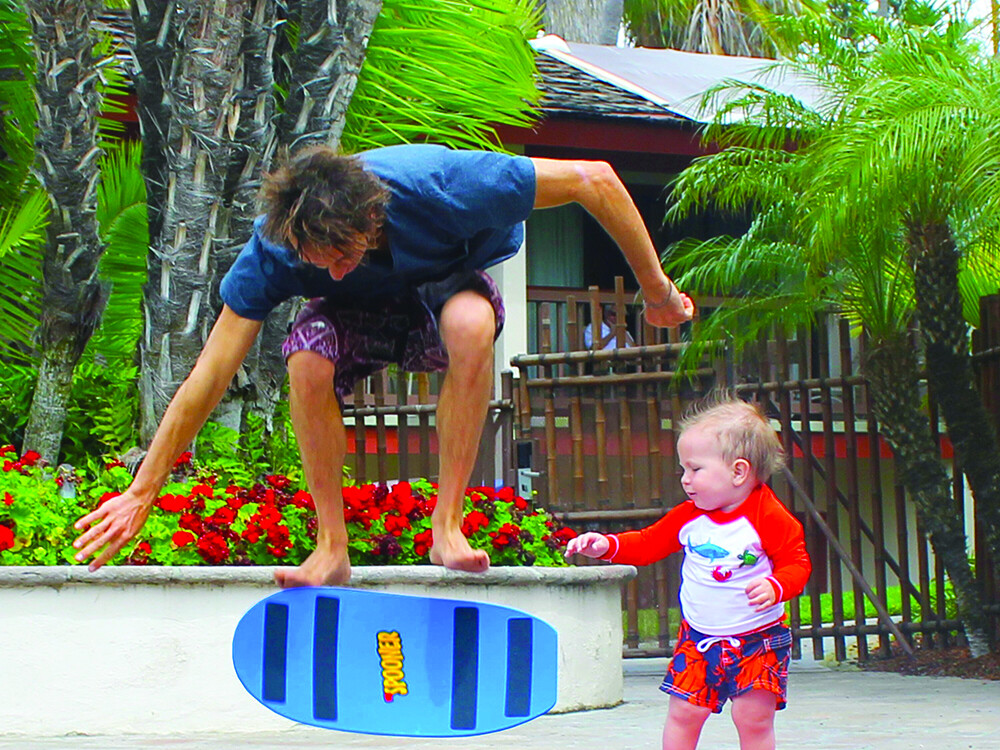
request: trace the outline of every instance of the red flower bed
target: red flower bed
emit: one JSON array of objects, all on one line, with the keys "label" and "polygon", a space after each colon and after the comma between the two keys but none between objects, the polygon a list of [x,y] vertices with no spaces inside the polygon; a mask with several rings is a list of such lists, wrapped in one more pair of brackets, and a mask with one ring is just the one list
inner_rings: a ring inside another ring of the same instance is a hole
[{"label": "red flower bed", "polygon": [[[299,564],[315,547],[317,524],[314,502],[310,494],[289,477],[272,474],[250,487],[221,483],[210,467],[198,466],[186,452],[177,461],[172,482],[164,487],[140,536],[116,560],[128,564],[207,564],[212,565]],[[73,562],[71,544],[77,533],[71,526],[80,516],[123,491],[132,478],[121,461],[103,463],[96,478],[75,477],[76,498],[60,497],[60,486],[32,452],[18,458],[12,446],[0,448],[0,564],[63,564]],[[437,486],[426,479],[386,486],[379,483],[344,487],[344,515],[349,529],[351,562],[362,565],[427,563],[432,540],[430,517],[436,503]],[[474,547],[486,550],[495,565],[563,565],[564,544],[576,534],[514,493],[513,488],[468,488],[462,530]]]}]

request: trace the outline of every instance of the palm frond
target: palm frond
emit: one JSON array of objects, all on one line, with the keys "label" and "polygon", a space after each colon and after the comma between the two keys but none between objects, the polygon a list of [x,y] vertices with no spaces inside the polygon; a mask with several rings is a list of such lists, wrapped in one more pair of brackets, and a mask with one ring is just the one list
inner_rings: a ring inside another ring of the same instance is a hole
[{"label": "palm frond", "polygon": [[824,16],[826,9],[825,3],[814,0],[803,0],[787,4],[785,8],[779,11],[769,3],[756,0],[745,0],[745,11],[750,21],[760,29],[762,37],[768,40],[781,57],[792,58],[805,40],[801,18],[819,19]]},{"label": "palm frond", "polygon": [[3,43],[0,47],[0,67],[26,70],[34,67],[34,58],[30,44],[30,27],[26,13],[18,0],[0,0],[0,39]]},{"label": "palm frond", "polygon": [[122,114],[129,110],[123,101],[131,92],[131,82],[122,68],[122,64],[116,53],[117,49],[113,37],[109,33],[98,37],[96,41],[94,55],[100,59],[97,68],[100,78],[99,92],[102,98],[102,115],[99,119],[99,126],[106,146],[111,145],[118,141],[125,128],[121,122],[105,115]]},{"label": "palm frond", "polygon": [[[727,211],[749,206],[754,212],[748,231],[741,237],[677,243],[662,260],[684,289],[701,294],[739,294],[695,330],[691,358],[723,337],[737,348],[752,341],[767,325],[786,319],[808,326],[809,311],[831,303],[877,346],[905,338],[915,315],[914,277],[903,236],[907,222],[948,222],[963,254],[959,282],[966,317],[972,324],[978,317],[978,296],[1000,289],[1000,64],[971,56],[949,26],[914,30],[897,21],[875,20],[853,29],[851,38],[798,19],[808,41],[793,65],[827,89],[829,105],[804,114],[763,86],[747,86],[717,102],[721,116],[704,133],[728,151],[695,161],[675,182],[668,216],[674,219],[711,208]],[[725,117],[738,110],[747,118],[741,125],[725,124]],[[789,154],[786,139],[797,132],[806,134]]]},{"label": "palm frond", "polygon": [[97,217],[106,249],[101,261],[100,276],[111,284],[111,293],[99,327],[88,344],[88,351],[112,361],[132,358],[135,345],[142,330],[142,288],[147,279],[146,258],[149,242],[145,183],[140,168],[142,151],[140,143],[124,143],[107,151],[101,162],[101,181],[98,188],[98,208]]},{"label": "palm frond", "polygon": [[896,71],[879,75],[859,86],[849,97],[845,116],[814,144],[816,163],[823,165],[805,196],[806,202],[838,200],[840,194],[853,196],[839,211],[829,213],[823,237],[833,243],[845,227],[862,220],[873,221],[872,211],[878,211],[886,222],[897,214],[919,221],[944,221],[964,204],[992,222],[1000,217],[1000,191],[996,166],[1000,159],[1000,88],[993,63],[978,67],[953,65],[948,55],[923,55],[920,48],[903,54],[895,49],[890,57],[900,65]]},{"label": "palm frond", "polygon": [[106,150],[101,160],[101,181],[98,186],[98,199],[97,220],[104,238],[114,231],[116,222],[124,210],[136,205],[146,205],[146,186],[141,170],[142,146],[141,142],[128,142],[116,145]]},{"label": "palm frond", "polygon": [[885,236],[876,231],[861,231],[844,238],[843,252],[839,269],[841,288],[838,298],[839,307],[855,328],[864,328],[870,337],[877,342],[894,340],[909,327],[914,311],[914,295],[912,270],[904,260],[901,240],[897,235]]},{"label": "palm frond", "polygon": [[970,326],[977,328],[980,324],[980,297],[1000,293],[1000,237],[995,233],[991,238],[985,238],[973,246],[965,248],[961,259],[958,280],[959,290],[962,298],[963,316]]},{"label": "palm frond", "polygon": [[664,47],[678,49],[682,47],[688,19],[691,17],[696,0],[626,0],[623,4],[623,19],[626,33],[638,46],[649,47]]},{"label": "palm frond", "polygon": [[788,260],[795,248],[786,242],[754,241],[745,235],[738,238],[718,237],[705,241],[683,241],[672,245],[665,257],[665,265],[677,279],[680,286],[695,293],[722,296],[758,296],[764,294],[785,294],[789,288],[802,288],[802,273],[790,272]]},{"label": "palm frond", "polygon": [[771,332],[776,325],[790,330],[799,327],[808,330],[815,324],[817,313],[828,309],[828,300],[821,296],[798,294],[776,294],[756,297],[744,297],[728,299],[693,326],[690,342],[681,355],[678,362],[678,370],[683,374],[691,372],[714,353],[724,346],[736,357],[759,341],[762,335]]},{"label": "palm frond", "polygon": [[[685,50],[709,53],[773,58],[783,51],[791,51],[798,45],[788,26],[781,27],[772,22],[773,18],[811,12],[819,7],[813,3],[806,4],[795,0],[693,0],[661,0],[661,6],[668,10],[662,15],[668,19],[668,24],[663,33],[664,40],[670,42],[667,46]],[[775,34],[778,28],[784,33]]]},{"label": "palm frond", "polygon": [[[701,101],[702,111],[714,113],[712,121],[704,128],[703,141],[716,142],[723,147],[734,144],[763,148],[784,148],[793,140],[808,138],[823,122],[823,116],[794,95],[781,93],[763,84],[727,80],[705,92]],[[775,67],[770,75],[780,77],[780,69]]]},{"label": "palm frond", "polygon": [[526,41],[538,27],[539,12],[532,0],[476,0],[469,2],[438,0],[431,5],[411,0],[387,0],[373,31],[363,67],[348,112],[341,148],[348,152],[403,142],[431,141],[457,147],[498,149],[495,124],[528,125],[533,119],[533,105],[539,99],[533,53]]},{"label": "palm frond", "polygon": [[794,155],[784,151],[755,148],[732,147],[719,153],[697,158],[674,179],[668,199],[667,221],[674,222],[711,207],[729,213],[740,215],[748,211],[758,211],[765,207],[788,197],[787,168]]},{"label": "palm frond", "polygon": [[0,353],[19,361],[27,360],[31,351],[32,336],[40,315],[42,262],[49,205],[47,196],[41,189],[28,194],[24,202],[7,210],[0,208],[0,317],[4,322],[0,335]]},{"label": "palm frond", "polygon": [[0,0],[0,206],[10,207],[20,202],[33,158],[36,115],[32,86],[35,73],[35,62],[30,41],[30,26],[23,8],[17,0]]}]

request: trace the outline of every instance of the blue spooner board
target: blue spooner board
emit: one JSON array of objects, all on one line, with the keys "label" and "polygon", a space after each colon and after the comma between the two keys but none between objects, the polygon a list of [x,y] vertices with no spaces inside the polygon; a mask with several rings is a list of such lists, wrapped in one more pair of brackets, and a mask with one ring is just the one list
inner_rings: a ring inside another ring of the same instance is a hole
[{"label": "blue spooner board", "polygon": [[256,603],[239,621],[233,640],[233,661],[237,675],[251,695],[271,710],[296,722],[345,731],[385,735],[437,737],[485,734],[518,725],[549,711],[557,697],[557,634],[549,624],[524,612],[494,604],[393,594],[347,588],[313,587],[283,590]]}]

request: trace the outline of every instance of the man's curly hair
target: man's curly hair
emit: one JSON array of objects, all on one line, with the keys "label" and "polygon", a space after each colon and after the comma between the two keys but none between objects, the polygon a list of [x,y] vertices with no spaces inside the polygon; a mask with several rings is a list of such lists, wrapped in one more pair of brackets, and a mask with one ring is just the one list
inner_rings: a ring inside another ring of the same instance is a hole
[{"label": "man's curly hair", "polygon": [[[338,155],[335,150],[327,146],[312,146],[300,150],[275,171],[265,176],[261,191],[261,200],[266,214],[263,235],[275,243],[291,246],[300,256],[307,242],[319,247],[333,246],[348,256],[362,256],[367,248],[374,245],[383,222],[390,193],[377,176],[365,170],[360,160],[355,157]],[[363,248],[358,242],[359,235],[368,241]]]}]

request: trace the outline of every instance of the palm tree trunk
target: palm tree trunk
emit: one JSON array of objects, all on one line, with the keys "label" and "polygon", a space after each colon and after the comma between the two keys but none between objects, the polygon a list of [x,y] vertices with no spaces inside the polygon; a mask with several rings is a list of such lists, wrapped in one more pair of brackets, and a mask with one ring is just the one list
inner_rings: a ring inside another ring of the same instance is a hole
[{"label": "palm tree trunk", "polygon": [[[272,58],[265,53],[282,39],[248,38],[245,66],[249,86],[258,93],[255,111],[268,113],[267,118],[255,118],[256,129],[246,134],[248,160],[242,166],[233,196],[232,237],[242,238],[250,235],[254,214],[249,210],[259,184],[260,170],[268,168],[277,150],[285,151],[309,143],[325,143],[336,148],[344,127],[347,109],[364,61],[366,46],[381,8],[381,0],[292,0],[286,4],[290,20],[299,28],[299,42],[288,61],[289,79],[280,81],[289,92],[283,115],[272,128],[273,98]],[[260,416],[269,429],[285,378],[285,364],[279,349],[294,311],[294,303],[289,300],[271,313],[253,350],[249,353],[239,380],[246,384],[237,392],[231,391],[220,406],[231,424],[239,424],[248,411]],[[274,23],[254,24],[247,29],[270,29]],[[235,245],[227,267],[240,247]]]},{"label": "palm tree trunk", "polygon": [[547,0],[544,4],[544,27],[548,33],[557,34],[568,42],[574,42],[615,46],[617,40],[622,18],[623,6],[622,0]]},{"label": "palm tree trunk", "polygon": [[[139,112],[144,134],[150,202],[151,251],[148,264],[149,278],[144,298],[145,332],[139,348],[142,361],[140,387],[142,440],[149,441],[169,400],[193,366],[220,305],[218,282],[250,232],[253,199],[262,167],[266,169],[278,144],[303,141],[338,143],[347,107],[364,57],[365,45],[382,4],[376,0],[303,0],[287,3],[298,15],[300,37],[293,63],[283,129],[273,130],[271,55],[276,4],[265,0],[232,0],[221,5],[187,0],[147,0],[133,9],[137,54],[142,70]],[[285,377],[280,359],[251,357],[216,416],[237,426],[247,398],[262,396],[269,414]]]},{"label": "palm tree trunk", "polygon": [[707,8],[706,19],[706,30],[708,51],[714,54],[720,55],[726,53],[721,40],[720,29],[720,4],[718,0],[707,0],[706,4]]},{"label": "palm tree trunk", "polygon": [[283,116],[279,122],[278,143],[291,149],[310,143],[325,143],[337,148],[344,126],[346,113],[364,60],[367,43],[382,6],[381,0],[288,0],[289,15],[299,26],[299,40],[291,61],[291,78]]},{"label": "palm tree trunk", "polygon": [[908,341],[902,340],[871,348],[862,364],[865,376],[870,384],[874,411],[901,469],[901,480],[911,497],[929,534],[934,553],[942,562],[955,591],[959,611],[971,652],[975,656],[988,653],[990,620],[970,565],[967,553],[967,542],[961,517],[956,511],[950,490],[949,478],[939,458],[939,452],[932,435],[927,417],[920,409],[916,356]]},{"label": "palm tree trunk", "polygon": [[[264,153],[264,135],[270,112],[259,104],[270,84],[256,58],[247,63],[244,57],[246,38],[266,39],[270,4],[263,0],[231,0],[225,3],[206,3],[195,0],[147,0],[134,8],[137,56],[142,69],[139,112],[146,144],[146,161],[151,229],[148,280],[144,295],[145,332],[140,342],[141,371],[140,382],[142,440],[150,440],[172,395],[191,370],[217,314],[217,284],[233,255],[229,222],[234,197],[238,196],[241,211],[249,202],[250,184],[257,176],[256,155]],[[256,45],[253,53],[266,60],[266,52]]]},{"label": "palm tree trunk", "polygon": [[[268,145],[263,149],[269,161],[276,151],[287,151],[311,143],[323,143],[337,148],[344,127],[347,111],[365,56],[366,47],[382,5],[381,0],[291,0],[287,3],[288,19],[299,28],[299,42],[294,51],[287,49],[289,79],[280,81],[288,91],[284,114],[269,135]],[[252,385],[243,403],[243,411],[258,414],[270,430],[272,417],[284,383],[285,364],[279,350],[295,310],[294,301],[287,301],[273,311],[264,325],[258,342],[245,367]]]},{"label": "palm tree trunk", "polygon": [[96,218],[96,187],[99,177],[98,116],[101,102],[97,85],[100,60],[95,56],[92,28],[101,4],[95,0],[29,0],[27,6],[31,22],[37,67],[36,90],[38,105],[35,175],[48,194],[51,208],[43,266],[42,314],[36,334],[42,360],[25,434],[24,449],[36,450],[50,463],[58,459],[73,371],[98,322],[107,300],[107,289],[96,276],[103,249]]},{"label": "palm tree trunk", "polygon": [[[256,198],[260,187],[262,174],[270,169],[275,147],[275,113],[273,59],[272,51],[277,40],[277,4],[270,0],[257,0],[247,7],[241,51],[243,77],[241,109],[244,115],[240,117],[233,138],[233,155],[225,181],[228,234],[232,239],[228,246],[218,249],[219,279],[232,264],[252,230],[256,212]],[[276,358],[267,356],[264,342],[274,314],[265,323],[262,334],[246,357],[234,387],[227,392],[211,419],[241,430],[247,412],[257,413],[269,428],[276,405],[280,398],[285,369],[279,346],[275,348]],[[214,287],[213,309],[221,309],[222,303]]]},{"label": "palm tree trunk", "polygon": [[915,268],[914,278],[917,313],[925,347],[928,381],[945,421],[961,467],[970,485],[975,499],[977,519],[982,522],[992,554],[996,574],[1000,577],[1000,446],[994,426],[977,388],[971,360],[968,327],[964,318],[958,284],[958,263],[960,254],[947,224],[942,223],[928,226],[910,225],[907,232],[910,256]]},{"label": "palm tree trunk", "polygon": [[167,194],[168,177],[165,146],[170,118],[170,99],[165,88],[169,79],[176,48],[171,42],[175,11],[173,0],[147,0],[131,3],[134,38],[133,48],[139,71],[132,76],[137,98],[136,110],[139,120],[143,146],[142,167],[147,189],[148,227],[151,247],[155,245],[160,233]]}]

